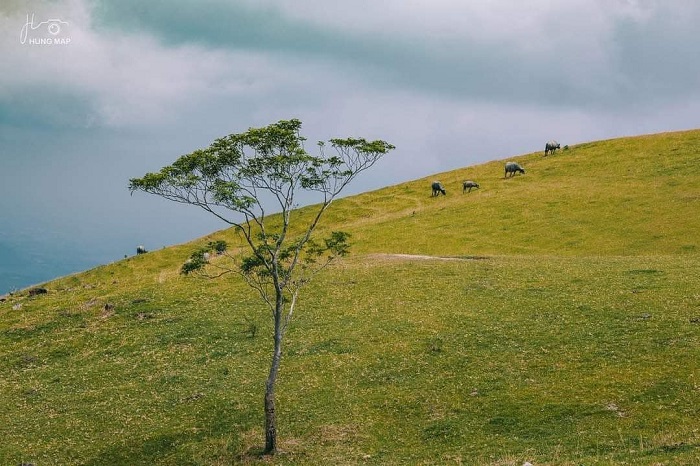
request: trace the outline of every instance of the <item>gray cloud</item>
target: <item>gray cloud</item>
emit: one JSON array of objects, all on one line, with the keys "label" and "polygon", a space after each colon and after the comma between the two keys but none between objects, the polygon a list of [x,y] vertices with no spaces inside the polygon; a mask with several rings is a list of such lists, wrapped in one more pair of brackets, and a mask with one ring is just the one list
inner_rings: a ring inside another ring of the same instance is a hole
[{"label": "gray cloud", "polygon": [[[402,2],[342,2],[332,8],[325,3],[276,1],[140,2],[130,0],[119,2],[97,1],[86,5],[78,1],[54,2],[51,9],[70,19],[74,44],[63,49],[19,48],[14,40],[23,13],[5,17],[3,53],[10,68],[23,71],[0,76],[0,116],[5,122],[21,117],[32,124],[64,124],[78,127],[173,124],[187,113],[215,106],[215,101],[235,101],[243,107],[256,106],[274,96],[280,101],[293,101],[298,95],[314,100],[313,89],[335,86],[340,90],[359,87],[384,91],[404,89],[417,94],[475,104],[557,107],[620,112],[674,100],[697,98],[698,66],[695,27],[700,8],[689,2],[677,2],[671,7],[659,2],[592,2],[574,1],[555,6],[547,2],[520,3],[506,0],[471,5],[446,1],[407,6]],[[45,96],[54,93],[56,105]]]},{"label": "gray cloud", "polygon": [[180,2],[145,6],[142,2],[102,2],[99,11],[100,24],[106,27],[154,33],[165,44],[197,43],[224,49],[247,49],[269,54],[290,54],[310,60],[333,61],[363,70],[365,82],[379,86],[392,87],[398,85],[421,92],[447,95],[468,101],[555,105],[563,107],[616,108],[656,99],[656,92],[674,99],[680,92],[693,91],[694,82],[686,77],[668,80],[649,63],[651,57],[658,56],[660,65],[667,64],[676,69],[696,55],[692,46],[698,36],[692,26],[700,17],[697,6],[685,1],[670,5],[659,2],[589,2],[575,1],[560,5],[543,2],[494,1],[485,6],[465,5],[459,1],[407,5],[403,2],[342,2],[332,8],[322,2],[306,2],[300,7],[297,2],[276,1],[258,2]]},{"label": "gray cloud", "polygon": [[630,96],[655,102],[666,99],[687,99],[691,97],[697,97],[700,91],[700,50],[697,46],[700,36],[697,26],[700,15],[700,4],[687,2],[666,2],[657,4],[653,11],[653,15],[635,21],[631,19],[622,20],[617,23],[613,34],[612,53],[615,57],[615,68],[624,78],[624,89]]}]

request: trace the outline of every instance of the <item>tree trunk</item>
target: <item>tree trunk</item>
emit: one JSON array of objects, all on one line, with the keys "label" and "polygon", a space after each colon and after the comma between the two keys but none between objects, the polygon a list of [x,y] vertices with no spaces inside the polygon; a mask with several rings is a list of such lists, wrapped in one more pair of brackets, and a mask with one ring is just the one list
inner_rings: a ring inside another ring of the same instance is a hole
[{"label": "tree trunk", "polygon": [[274,386],[274,379],[266,384],[265,405],[265,449],[263,454],[268,455],[274,455],[276,452],[277,437],[276,424],[275,401]]},{"label": "tree trunk", "polygon": [[265,444],[264,455],[275,455],[277,448],[277,434],[276,421],[275,398],[275,386],[281,360],[282,334],[282,325],[281,325],[283,305],[283,301],[278,298],[277,308],[275,313],[274,338],[274,349],[273,356],[268,378],[266,382],[266,387],[264,403],[265,415]]}]

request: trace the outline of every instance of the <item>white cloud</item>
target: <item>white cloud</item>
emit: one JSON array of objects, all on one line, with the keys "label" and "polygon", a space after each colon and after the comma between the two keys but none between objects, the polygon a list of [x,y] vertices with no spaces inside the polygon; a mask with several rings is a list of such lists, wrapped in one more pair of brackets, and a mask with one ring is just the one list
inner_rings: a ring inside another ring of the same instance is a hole
[{"label": "white cloud", "polygon": [[[56,15],[70,20],[71,45],[59,47],[21,46],[17,38],[26,10],[16,7],[0,19],[2,28],[1,52],[8,72],[0,75],[0,101],[12,98],[17,106],[18,95],[40,91],[61,94],[61,106],[72,97],[83,113],[69,113],[76,126],[106,125],[115,127],[172,124],[192,113],[211,111],[218,103],[243,108],[284,107],[287,101],[303,106],[301,97],[317,104],[326,89],[346,89],[405,90],[409,99],[422,95],[442,100],[447,97],[481,105],[493,104],[529,108],[541,105],[575,108],[616,109],[646,99],[663,99],[663,95],[693,90],[697,83],[672,72],[671,85],[658,72],[648,67],[640,70],[633,46],[634,40],[646,31],[652,31],[651,42],[658,38],[656,55],[664,55],[672,44],[680,48],[677,53],[685,59],[692,44],[682,44],[693,31],[684,29],[672,40],[662,36],[663,25],[688,24],[699,8],[683,3],[675,10],[653,0],[572,0],[568,2],[500,0],[479,2],[390,0],[383,2],[364,0],[329,3],[324,0],[241,0],[251,8],[274,10],[292,21],[325,31],[330,36],[345,36],[357,42],[346,50],[258,49],[242,49],[229,42],[218,47],[197,42],[197,35],[173,44],[153,30],[94,29],[92,5],[78,0],[33,3],[39,15]],[[235,8],[235,4],[211,2],[202,8]],[[630,38],[620,34],[620,23],[632,28]],[[52,122],[61,118],[51,109],[36,109],[52,115]],[[31,98],[24,106],[38,105]]]},{"label": "white cloud", "polygon": [[[2,44],[3,67],[11,71],[0,74],[0,101],[12,98],[16,104],[19,95],[24,95],[30,107],[37,104],[30,93],[70,95],[88,108],[81,122],[66,122],[70,125],[82,126],[103,125],[116,127],[166,124],[184,118],[189,110],[211,100],[250,99],[259,98],[306,79],[300,70],[260,54],[244,51],[208,49],[197,45],[170,46],[145,33],[124,34],[97,32],[92,28],[90,12],[85,4],[75,1],[68,1],[53,9],[69,22],[68,31],[70,43],[66,45],[35,45],[19,43],[19,31],[26,20],[23,12],[2,18]],[[42,9],[41,17],[53,14]]]}]

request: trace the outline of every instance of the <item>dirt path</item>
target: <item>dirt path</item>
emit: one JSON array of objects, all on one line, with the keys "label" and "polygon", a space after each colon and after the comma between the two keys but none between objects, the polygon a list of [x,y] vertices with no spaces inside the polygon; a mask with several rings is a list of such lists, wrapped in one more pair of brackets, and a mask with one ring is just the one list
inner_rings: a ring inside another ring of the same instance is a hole
[{"label": "dirt path", "polygon": [[483,260],[488,258],[484,256],[452,257],[447,257],[424,255],[400,254],[376,253],[367,256],[368,258],[377,259],[385,259],[408,260],[426,260],[449,261],[460,261]]}]

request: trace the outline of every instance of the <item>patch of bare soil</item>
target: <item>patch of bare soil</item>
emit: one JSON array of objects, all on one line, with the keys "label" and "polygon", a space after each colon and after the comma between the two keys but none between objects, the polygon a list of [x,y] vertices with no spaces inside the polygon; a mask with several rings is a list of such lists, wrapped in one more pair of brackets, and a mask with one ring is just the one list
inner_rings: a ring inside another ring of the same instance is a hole
[{"label": "patch of bare soil", "polygon": [[368,255],[368,258],[372,259],[376,259],[413,260],[426,260],[449,261],[459,261],[482,260],[489,259],[485,256],[474,256],[452,257],[448,257],[424,255],[400,254],[377,253]]}]

